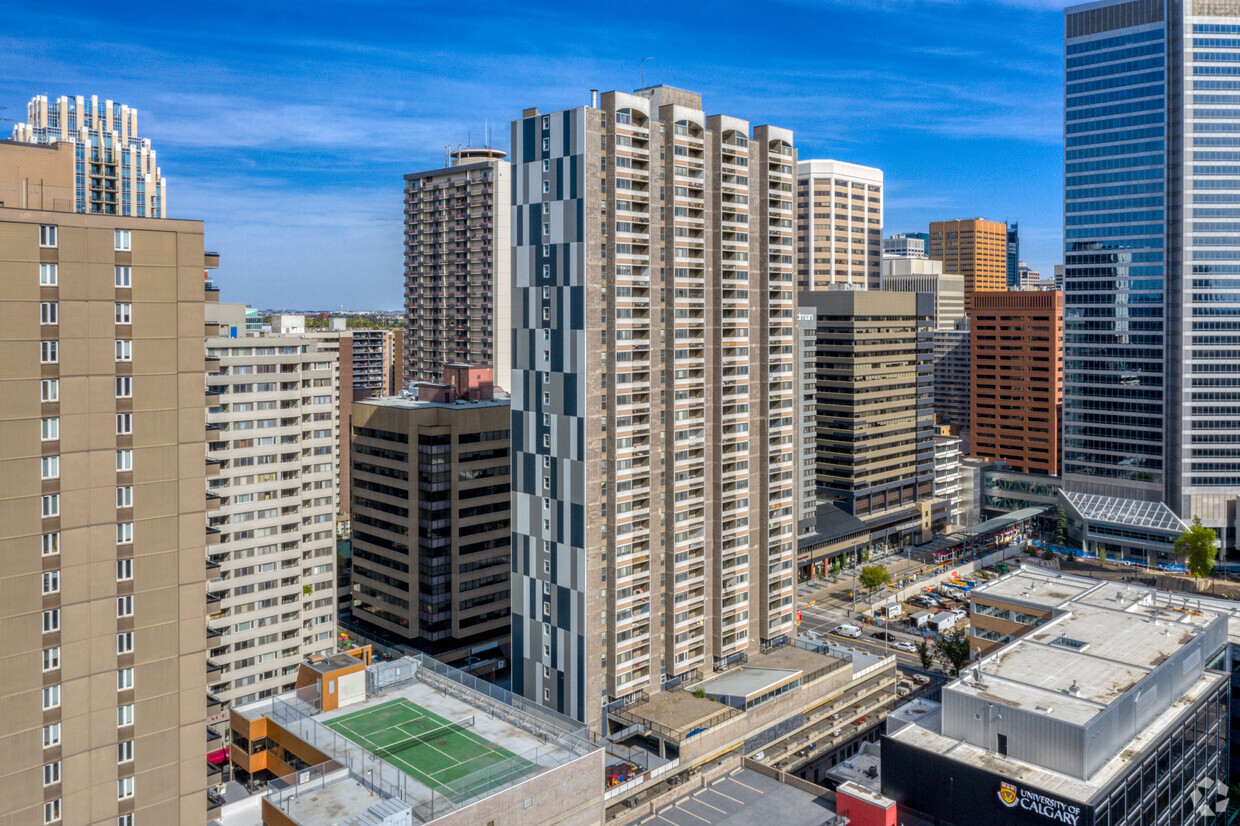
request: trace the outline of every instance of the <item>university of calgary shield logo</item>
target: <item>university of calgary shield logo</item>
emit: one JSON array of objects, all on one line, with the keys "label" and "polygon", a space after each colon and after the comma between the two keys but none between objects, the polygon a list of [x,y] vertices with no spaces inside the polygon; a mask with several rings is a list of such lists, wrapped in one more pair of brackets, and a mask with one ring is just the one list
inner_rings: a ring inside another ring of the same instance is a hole
[{"label": "university of calgary shield logo", "polygon": [[1000,788],[998,794],[1001,800],[1006,806],[1011,807],[1015,806],[1017,802],[1017,790],[1015,786],[1006,782],[1001,782]]}]

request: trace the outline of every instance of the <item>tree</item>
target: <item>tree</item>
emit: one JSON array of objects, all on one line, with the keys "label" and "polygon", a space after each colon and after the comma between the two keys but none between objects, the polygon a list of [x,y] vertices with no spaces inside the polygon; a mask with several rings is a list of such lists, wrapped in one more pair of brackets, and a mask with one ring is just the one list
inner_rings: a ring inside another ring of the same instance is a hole
[{"label": "tree", "polygon": [[1215,531],[1204,526],[1199,516],[1195,516],[1192,525],[1177,538],[1174,544],[1175,555],[1185,558],[1188,572],[1194,577],[1205,578],[1212,574],[1218,551],[1218,541]]},{"label": "tree", "polygon": [[916,644],[916,650],[921,662],[923,669],[930,670],[933,664],[933,657],[928,642],[923,639]]},{"label": "tree", "polygon": [[958,676],[961,668],[965,666],[971,660],[971,655],[968,636],[960,628],[945,633],[939,636],[934,643],[935,652],[943,659],[947,660],[952,668],[952,676]]},{"label": "tree", "polygon": [[861,569],[859,576],[860,584],[865,587],[871,596],[882,587],[892,582],[891,575],[884,566],[878,565],[867,565]]},{"label": "tree", "polygon": [[1065,545],[1067,541],[1067,519],[1062,507],[1058,507],[1058,515],[1055,532],[1055,543],[1061,545]]}]

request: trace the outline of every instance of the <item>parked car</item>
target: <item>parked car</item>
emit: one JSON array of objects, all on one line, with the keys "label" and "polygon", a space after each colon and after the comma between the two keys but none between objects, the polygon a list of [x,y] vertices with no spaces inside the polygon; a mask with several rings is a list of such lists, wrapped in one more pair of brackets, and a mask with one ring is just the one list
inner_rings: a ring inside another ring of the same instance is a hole
[{"label": "parked car", "polygon": [[839,636],[854,638],[859,638],[862,634],[860,627],[854,625],[844,624],[835,629],[834,633]]},{"label": "parked car", "polygon": [[898,637],[890,632],[886,631],[875,631],[877,632],[872,632],[870,636],[876,639],[889,642],[895,641]]}]

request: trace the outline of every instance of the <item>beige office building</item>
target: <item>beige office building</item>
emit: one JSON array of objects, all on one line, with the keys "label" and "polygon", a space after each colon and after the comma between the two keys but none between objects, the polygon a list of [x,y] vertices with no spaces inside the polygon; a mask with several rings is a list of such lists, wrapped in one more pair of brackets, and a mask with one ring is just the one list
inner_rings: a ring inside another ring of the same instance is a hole
[{"label": "beige office building", "polygon": [[216,264],[204,251],[202,222],[74,213],[73,146],[50,147],[0,142],[0,559],[0,667],[5,677],[0,692],[0,822],[7,824],[203,824],[206,818],[205,533],[206,490],[203,337],[204,267]]},{"label": "beige office building", "polygon": [[665,679],[722,666],[794,634],[797,403],[794,238],[796,156],[791,131],[724,115],[706,116],[699,94],[657,85],[631,94],[610,91],[589,105],[546,114],[530,109],[511,125],[514,162],[513,585],[513,690],[601,729],[601,702],[662,689]]},{"label": "beige office building", "polygon": [[[353,616],[445,662],[465,667],[468,656],[508,644],[509,635],[510,521],[509,396],[491,393],[491,368],[449,367],[446,383],[418,384],[399,396],[367,399],[354,405],[353,438],[352,562]],[[489,658],[492,670],[497,649]]]},{"label": "beige office building", "polygon": [[884,291],[899,292],[925,292],[934,295],[934,329],[939,330],[954,330],[964,318],[964,277],[958,274],[944,272],[940,261],[923,258],[904,257],[898,258],[889,257],[882,260],[880,288]]},{"label": "beige office building", "polygon": [[167,216],[166,185],[156,161],[156,154],[149,141],[138,136],[136,109],[92,96],[60,97],[53,101],[40,94],[27,104],[27,121],[14,126],[11,139],[19,142],[47,145],[66,143],[71,145],[78,170],[72,184],[74,211],[82,213],[158,218]]},{"label": "beige office building", "polygon": [[798,287],[803,290],[848,289],[879,289],[882,254],[883,200],[883,173],[880,169],[834,160],[802,160],[797,167],[798,209],[796,221],[798,269]]},{"label": "beige office building", "polygon": [[335,539],[339,362],[338,351],[313,338],[267,334],[244,338],[207,337],[207,355],[216,362],[208,376],[208,459],[213,465],[208,532],[217,542],[209,551],[213,572],[207,584],[210,634],[210,690],[226,707],[285,692],[293,686],[298,664],[307,656],[332,653],[335,645]]},{"label": "beige office building", "polygon": [[511,261],[510,230],[511,194],[510,165],[502,151],[486,148],[465,148],[449,153],[443,168],[405,175],[405,381],[437,381],[445,365],[457,363],[493,365],[497,387],[509,388],[511,363]]}]

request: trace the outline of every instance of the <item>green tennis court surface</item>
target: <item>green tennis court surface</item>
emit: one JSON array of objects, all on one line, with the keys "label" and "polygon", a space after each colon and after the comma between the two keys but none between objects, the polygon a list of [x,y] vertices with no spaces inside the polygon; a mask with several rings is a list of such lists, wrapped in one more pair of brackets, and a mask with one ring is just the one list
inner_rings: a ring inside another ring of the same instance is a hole
[{"label": "green tennis court surface", "polygon": [[[474,729],[472,716],[464,720],[448,720],[404,698],[400,698],[326,721],[325,725],[365,748],[438,792],[458,792],[444,788],[460,778],[504,761],[509,761],[495,777],[483,781],[488,788],[502,784],[529,771],[534,764],[487,740]],[[487,788],[471,788],[464,791],[469,795],[485,792]]]}]

